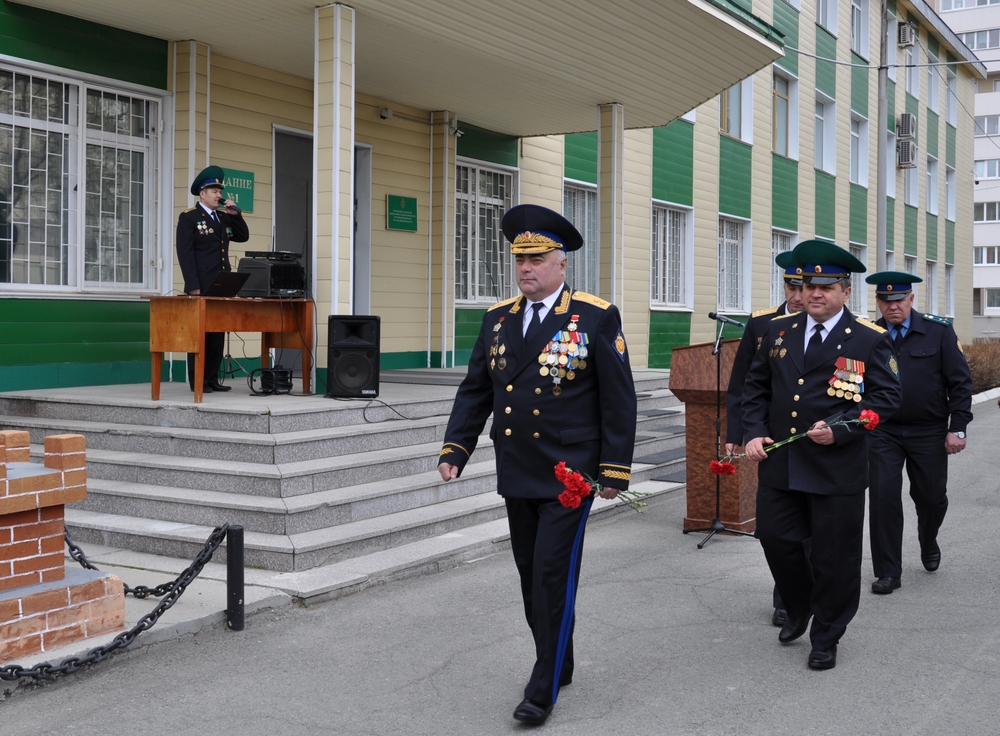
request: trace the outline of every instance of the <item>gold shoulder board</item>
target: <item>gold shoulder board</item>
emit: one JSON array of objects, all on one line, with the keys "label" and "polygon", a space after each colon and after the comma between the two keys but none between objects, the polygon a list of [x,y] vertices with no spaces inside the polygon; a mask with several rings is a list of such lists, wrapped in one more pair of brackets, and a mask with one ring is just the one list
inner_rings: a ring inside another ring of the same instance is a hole
[{"label": "gold shoulder board", "polygon": [[771,321],[776,321],[781,319],[785,319],[791,317],[797,316],[801,313],[797,312],[777,316]]},{"label": "gold shoulder board", "polygon": [[582,291],[574,291],[571,297],[575,300],[590,304],[605,310],[611,306],[611,303],[598,297]]},{"label": "gold shoulder board", "polygon": [[756,311],[751,314],[751,318],[756,318],[770,314],[776,313],[779,307],[777,306],[773,306],[766,309]]},{"label": "gold shoulder board", "polygon": [[501,307],[511,304],[516,301],[521,297],[519,296],[515,296],[497,303],[490,307],[487,311],[489,312]]},{"label": "gold shoulder board", "polygon": [[867,319],[861,317],[857,317],[856,322],[880,333],[884,333],[888,331]]},{"label": "gold shoulder board", "polygon": [[183,211],[183,214],[185,214],[192,211],[196,209],[196,207],[192,207]]}]

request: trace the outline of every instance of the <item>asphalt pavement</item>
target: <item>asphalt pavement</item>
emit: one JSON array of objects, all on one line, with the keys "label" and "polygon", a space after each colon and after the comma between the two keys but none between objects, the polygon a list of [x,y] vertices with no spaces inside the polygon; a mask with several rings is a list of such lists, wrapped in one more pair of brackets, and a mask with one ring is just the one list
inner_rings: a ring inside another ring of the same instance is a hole
[{"label": "asphalt pavement", "polygon": [[[783,647],[770,620],[771,579],[759,544],[751,538],[716,537],[698,551],[700,536],[680,533],[686,503],[682,491],[655,499],[644,515],[620,514],[588,525],[577,611],[575,675],[542,730],[548,734],[699,734],[991,735],[1000,733],[995,704],[1000,701],[1000,577],[997,573],[1000,481],[996,457],[1000,415],[994,398],[975,407],[968,449],[950,461],[950,509],[939,539],[943,555],[940,571],[930,574],[921,568],[912,503],[907,501],[902,588],[885,597],[870,594],[871,566],[866,540],[861,608],[840,644],[836,669],[819,672],[807,669],[808,637]],[[530,731],[511,718],[534,659],[514,567],[508,550],[437,574],[395,582],[307,608],[288,605],[264,609],[247,619],[246,630],[237,634],[217,625],[130,652],[43,687],[19,690],[0,706],[4,734],[39,734],[65,729],[76,734],[373,734],[503,734]]]}]

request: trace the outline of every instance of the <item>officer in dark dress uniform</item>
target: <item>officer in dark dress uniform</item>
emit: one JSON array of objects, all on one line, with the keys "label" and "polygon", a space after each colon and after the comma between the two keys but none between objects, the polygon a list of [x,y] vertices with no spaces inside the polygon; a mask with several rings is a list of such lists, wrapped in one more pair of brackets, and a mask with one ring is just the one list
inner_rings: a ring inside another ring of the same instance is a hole
[{"label": "officer in dark dress uniform", "polygon": [[[232,200],[223,200],[225,171],[217,166],[209,166],[199,173],[191,185],[190,192],[200,199],[196,205],[180,214],[176,232],[176,248],[178,260],[183,275],[185,293],[192,296],[202,295],[221,271],[232,271],[228,255],[229,242],[246,242],[249,238],[248,226]],[[205,349],[204,392],[228,391],[232,388],[219,383],[219,370],[223,357],[225,333],[205,333]],[[194,391],[195,355],[188,354],[188,378],[190,386]]]},{"label": "officer in dark dress uniform", "polygon": [[903,391],[902,408],[874,431],[869,447],[871,483],[869,524],[873,566],[876,580],[872,585],[873,593],[888,594],[901,586],[903,519],[902,496],[902,473],[904,462],[917,515],[917,530],[922,564],[929,573],[938,569],[942,555],[936,538],[947,509],[947,474],[948,456],[962,451],[966,444],[966,430],[973,417],[971,411],[972,381],[969,366],[949,319],[913,310],[912,284],[921,282],[922,278],[903,272],[886,271],[870,275],[865,281],[876,285],[877,304],[883,316],[876,323],[888,330],[898,358]]},{"label": "officer in dark dress uniform", "polygon": [[[779,316],[800,312],[802,308],[802,279],[794,263],[791,251],[784,251],[775,258],[775,264],[784,269],[783,283],[786,300],[780,305],[753,313],[742,336],[735,358],[727,391],[727,426],[725,447],[727,455],[733,455],[743,442],[742,409],[742,396],[745,380],[757,350],[763,339],[771,320]],[[775,585],[772,596],[773,609],[772,624],[781,627],[787,619],[787,612]]]},{"label": "officer in dark dress uniform", "polygon": [[[847,251],[825,241],[811,240],[797,245],[792,254],[803,275],[804,312],[772,320],[748,374],[742,403],[747,458],[758,461],[757,534],[789,616],[778,637],[785,644],[802,636],[813,618],[808,666],[816,670],[835,667],[837,644],[859,607],[865,491],[868,485],[868,432],[857,424],[826,426],[832,422],[857,419],[866,408],[887,419],[898,407],[902,398],[896,364],[885,330],[847,310],[851,272],[864,272],[865,266]],[[806,437],[765,453],[765,446],[804,433]],[[807,555],[802,543],[811,537],[811,552]]]},{"label": "officer in dark dress uniform", "polygon": [[559,461],[603,485],[602,497],[613,498],[629,485],[636,424],[637,401],[620,316],[614,304],[564,285],[566,253],[582,247],[582,238],[573,225],[552,210],[534,205],[518,205],[503,215],[502,228],[516,258],[516,279],[522,294],[492,306],[485,317],[469,363],[468,373],[457,393],[440,457],[439,471],[445,481],[457,478],[469,460],[490,413],[494,416],[490,435],[496,455],[498,492],[505,499],[515,563],[519,573],[526,618],[535,640],[536,661],[514,718],[531,725],[545,722],[562,687],[572,682],[574,611],[585,527],[593,495],[576,508],[564,507],[557,498],[564,488],[553,472]]}]

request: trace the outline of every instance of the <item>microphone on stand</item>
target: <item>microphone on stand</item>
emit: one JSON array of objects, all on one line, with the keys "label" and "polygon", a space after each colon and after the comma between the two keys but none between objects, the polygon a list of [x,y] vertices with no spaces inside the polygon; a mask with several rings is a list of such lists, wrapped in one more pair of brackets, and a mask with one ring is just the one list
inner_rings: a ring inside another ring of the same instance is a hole
[{"label": "microphone on stand", "polygon": [[723,323],[733,325],[742,328],[746,327],[745,323],[735,320],[715,312],[708,313],[709,318]]}]

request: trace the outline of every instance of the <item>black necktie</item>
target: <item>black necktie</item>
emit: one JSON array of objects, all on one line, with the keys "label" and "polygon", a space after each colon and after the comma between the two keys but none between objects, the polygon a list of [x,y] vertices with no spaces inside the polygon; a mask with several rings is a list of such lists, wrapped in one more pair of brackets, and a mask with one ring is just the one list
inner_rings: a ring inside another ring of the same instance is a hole
[{"label": "black necktie", "polygon": [[900,327],[896,327],[893,331],[893,335],[892,340],[894,348],[894,351],[898,356],[900,348],[900,344],[903,336],[902,334],[902,330]]},{"label": "black necktie", "polygon": [[540,315],[541,309],[545,304],[542,302],[537,302],[532,305],[533,313],[530,319],[527,330],[525,334],[525,343],[530,344],[533,339],[537,336],[541,329],[541,319]]},{"label": "black necktie", "polygon": [[814,332],[807,345],[805,355],[805,364],[808,369],[816,360],[823,342],[822,333],[824,328],[821,323],[817,323],[815,327]]}]

